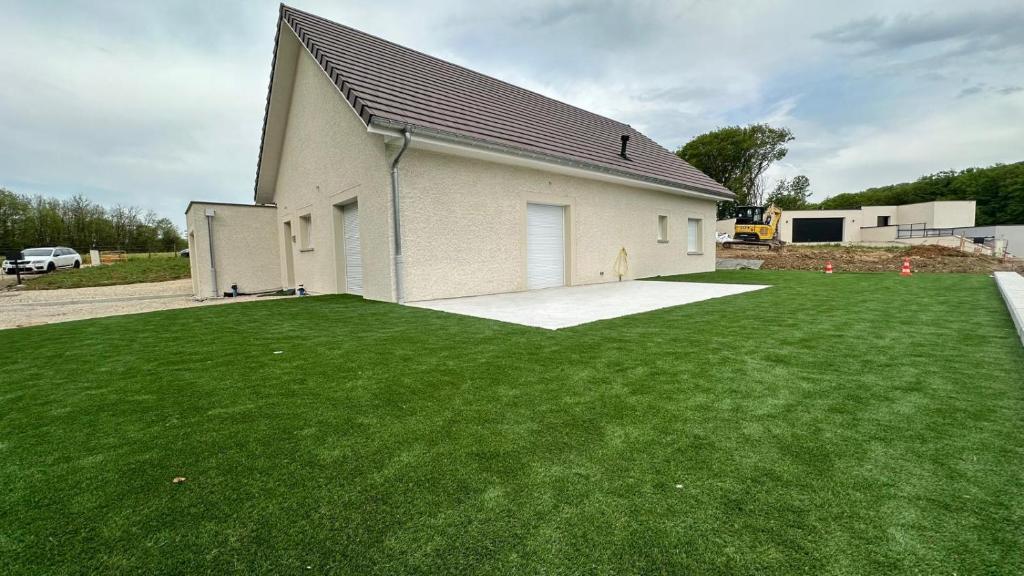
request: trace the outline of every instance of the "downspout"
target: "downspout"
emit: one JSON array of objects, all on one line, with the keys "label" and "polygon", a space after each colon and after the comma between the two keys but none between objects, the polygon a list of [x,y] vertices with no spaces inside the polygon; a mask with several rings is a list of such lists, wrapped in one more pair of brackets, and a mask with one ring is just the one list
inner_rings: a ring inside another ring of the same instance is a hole
[{"label": "downspout", "polygon": [[213,233],[213,226],[212,222],[216,211],[212,209],[206,209],[205,214],[207,220],[210,267],[213,297],[218,297],[217,277],[214,254]]},{"label": "downspout", "polygon": [[392,202],[393,212],[394,260],[394,267],[396,302],[400,303],[404,302],[403,277],[404,268],[402,250],[401,222],[400,211],[399,163],[411,141],[411,130],[408,126],[403,129],[403,144],[397,155],[392,162],[391,169]]}]

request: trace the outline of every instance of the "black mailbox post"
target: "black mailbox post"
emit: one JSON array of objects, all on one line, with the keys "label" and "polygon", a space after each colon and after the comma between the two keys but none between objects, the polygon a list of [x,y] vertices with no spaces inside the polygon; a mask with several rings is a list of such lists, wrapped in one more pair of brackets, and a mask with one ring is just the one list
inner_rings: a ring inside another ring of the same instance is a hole
[{"label": "black mailbox post", "polygon": [[20,271],[20,267],[18,263],[22,258],[22,253],[19,251],[10,251],[6,254],[5,258],[10,261],[14,262],[14,265],[16,273],[17,284],[19,285],[22,283],[21,278]]}]

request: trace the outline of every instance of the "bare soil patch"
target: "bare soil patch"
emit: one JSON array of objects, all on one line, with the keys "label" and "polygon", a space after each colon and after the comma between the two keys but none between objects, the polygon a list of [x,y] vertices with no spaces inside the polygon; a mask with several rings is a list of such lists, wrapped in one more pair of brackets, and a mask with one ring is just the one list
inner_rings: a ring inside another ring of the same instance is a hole
[{"label": "bare soil patch", "polygon": [[1024,261],[1008,259],[1004,262],[992,257],[970,254],[952,248],[935,245],[919,245],[908,247],[812,246],[797,246],[787,245],[780,249],[771,251],[756,251],[732,248],[728,249],[719,248],[717,258],[749,258],[764,259],[763,270],[823,270],[827,261],[831,261],[836,271],[869,272],[899,272],[904,257],[910,257],[913,271],[926,272],[971,273],[989,273],[1002,270],[1024,272]]}]

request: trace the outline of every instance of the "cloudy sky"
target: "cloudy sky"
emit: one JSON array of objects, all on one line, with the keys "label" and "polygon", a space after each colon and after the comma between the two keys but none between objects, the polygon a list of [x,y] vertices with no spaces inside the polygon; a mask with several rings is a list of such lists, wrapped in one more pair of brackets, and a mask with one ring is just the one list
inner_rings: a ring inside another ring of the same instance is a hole
[{"label": "cloudy sky", "polygon": [[[436,0],[432,2],[295,0],[295,6],[634,125],[671,150],[715,126],[763,122],[789,127],[797,137],[785,162],[773,169],[772,177],[808,174],[816,198],[914,178],[933,171],[1024,160],[1024,11],[1020,1],[710,1],[532,1]],[[276,2],[185,1],[181,2],[0,0],[0,185],[19,192],[63,196],[82,193],[103,204],[129,204],[151,209],[181,224],[188,199],[250,202],[278,8]]]}]

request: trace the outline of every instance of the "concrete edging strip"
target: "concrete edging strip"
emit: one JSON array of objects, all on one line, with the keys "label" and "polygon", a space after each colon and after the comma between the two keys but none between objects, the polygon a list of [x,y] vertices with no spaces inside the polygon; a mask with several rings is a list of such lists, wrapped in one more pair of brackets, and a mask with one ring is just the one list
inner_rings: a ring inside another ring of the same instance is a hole
[{"label": "concrete edging strip", "polygon": [[1024,346],[1024,277],[1015,272],[994,272],[994,276],[996,283],[1008,309],[1022,343]]}]

